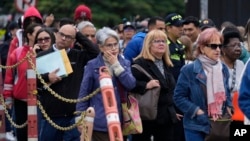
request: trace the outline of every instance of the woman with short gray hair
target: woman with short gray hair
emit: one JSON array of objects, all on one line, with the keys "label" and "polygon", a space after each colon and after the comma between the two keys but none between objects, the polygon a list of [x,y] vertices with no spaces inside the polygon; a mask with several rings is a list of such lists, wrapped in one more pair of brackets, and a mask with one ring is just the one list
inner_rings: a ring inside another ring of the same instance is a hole
[{"label": "woman with short gray hair", "polygon": [[[98,30],[96,34],[97,43],[100,50],[100,54],[94,59],[88,62],[86,66],[85,65],[85,70],[78,98],[82,98],[93,92],[95,90],[100,87],[99,77],[100,77],[99,71],[100,67],[105,66],[108,68],[108,71],[112,78],[114,89],[115,98],[117,103],[118,112],[120,121],[122,121],[122,117],[121,98],[120,96],[122,92],[127,98],[127,92],[135,87],[136,81],[134,77],[131,72],[130,62],[119,55],[119,37],[115,31],[107,27],[102,27],[104,28]],[[77,103],[76,110],[79,111],[85,111],[89,106],[94,107],[95,111],[94,126],[92,138],[92,141],[109,141],[108,129],[105,111],[101,92],[100,92],[87,101],[83,102]]]}]

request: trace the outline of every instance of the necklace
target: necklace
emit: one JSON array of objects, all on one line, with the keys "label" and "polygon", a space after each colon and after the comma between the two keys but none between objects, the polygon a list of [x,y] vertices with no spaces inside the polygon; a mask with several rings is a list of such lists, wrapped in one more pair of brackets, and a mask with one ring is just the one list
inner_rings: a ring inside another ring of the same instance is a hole
[{"label": "necklace", "polygon": [[234,63],[233,70],[232,81],[230,91],[231,93],[234,88],[236,83],[236,68]]}]

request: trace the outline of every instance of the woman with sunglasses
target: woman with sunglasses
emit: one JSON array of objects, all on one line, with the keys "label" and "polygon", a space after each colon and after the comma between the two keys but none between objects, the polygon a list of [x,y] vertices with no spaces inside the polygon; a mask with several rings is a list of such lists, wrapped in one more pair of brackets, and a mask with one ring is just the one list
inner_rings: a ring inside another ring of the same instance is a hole
[{"label": "woman with sunglasses", "polygon": [[227,68],[225,64],[220,61],[220,56],[223,39],[222,34],[215,28],[209,28],[201,32],[197,42],[197,59],[192,63],[184,66],[181,70],[176,86],[174,94],[174,100],[176,105],[184,114],[183,122],[186,141],[204,141],[206,136],[210,133],[210,119],[215,121],[219,119],[223,114],[227,113],[231,116],[231,110],[232,106],[229,87],[228,84],[229,73]]},{"label": "woman with sunglasses", "polygon": [[33,49],[35,53],[49,49],[55,42],[55,36],[53,32],[50,28],[44,27],[40,29],[37,33],[35,37],[35,40]]}]

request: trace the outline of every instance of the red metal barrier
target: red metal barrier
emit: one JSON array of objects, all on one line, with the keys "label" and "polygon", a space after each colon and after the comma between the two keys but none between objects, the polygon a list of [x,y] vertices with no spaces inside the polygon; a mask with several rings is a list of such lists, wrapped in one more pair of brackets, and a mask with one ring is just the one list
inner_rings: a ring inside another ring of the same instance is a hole
[{"label": "red metal barrier", "polygon": [[[37,94],[36,76],[35,72],[32,68],[31,63],[28,63],[27,76],[27,91],[28,95],[27,99],[28,111],[28,141],[36,141],[38,140],[37,117],[37,99],[36,92]],[[35,57],[31,56],[32,58],[32,62],[34,65],[36,64]]]}]

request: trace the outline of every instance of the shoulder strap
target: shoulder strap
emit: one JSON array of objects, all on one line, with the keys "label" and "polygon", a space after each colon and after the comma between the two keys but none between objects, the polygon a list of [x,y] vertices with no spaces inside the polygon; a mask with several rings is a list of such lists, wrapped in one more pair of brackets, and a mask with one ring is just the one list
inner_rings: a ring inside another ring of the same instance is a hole
[{"label": "shoulder strap", "polygon": [[153,78],[146,70],[145,72],[145,68],[144,70],[141,66],[137,64],[133,64],[132,67],[136,68],[136,69],[145,74],[148,78],[153,79]]}]

